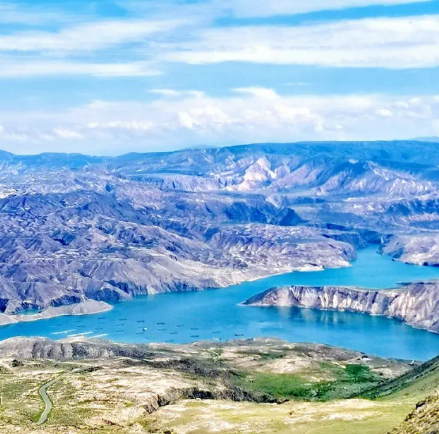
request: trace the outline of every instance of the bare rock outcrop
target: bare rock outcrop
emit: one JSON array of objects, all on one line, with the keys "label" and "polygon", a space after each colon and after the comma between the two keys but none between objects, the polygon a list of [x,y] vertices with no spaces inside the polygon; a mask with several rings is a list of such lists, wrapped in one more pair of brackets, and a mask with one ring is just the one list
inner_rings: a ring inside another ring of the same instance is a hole
[{"label": "bare rock outcrop", "polygon": [[252,297],[242,304],[249,306],[258,306],[267,307],[271,306],[286,307],[297,307],[314,309],[359,312],[374,315],[381,315],[400,320],[414,327],[428,330],[439,334],[439,281],[432,281],[409,284],[400,289],[390,290],[368,290],[352,287],[336,287],[332,286],[322,287],[291,286],[279,288],[273,288]]},{"label": "bare rock outcrop", "polygon": [[76,304],[56,306],[52,306],[45,309],[38,313],[30,315],[14,315],[0,314],[0,326],[22,322],[28,322],[52,318],[69,315],[77,316],[84,315],[88,315],[105,312],[111,310],[112,306],[102,301],[90,300],[85,300]]}]

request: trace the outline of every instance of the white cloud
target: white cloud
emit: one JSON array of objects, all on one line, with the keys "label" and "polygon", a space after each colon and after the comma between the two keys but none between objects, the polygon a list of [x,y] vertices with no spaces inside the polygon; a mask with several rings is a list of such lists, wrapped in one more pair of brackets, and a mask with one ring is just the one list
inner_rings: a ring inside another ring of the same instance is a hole
[{"label": "white cloud", "polygon": [[393,112],[391,110],[387,109],[377,109],[375,113],[380,116],[385,117],[391,117],[393,116]]},{"label": "white cloud", "polygon": [[165,97],[173,98],[190,97],[201,97],[205,96],[205,93],[201,91],[195,90],[185,90],[165,89],[152,89],[154,90],[150,90],[150,93],[161,95]]},{"label": "white cloud", "polygon": [[260,87],[249,87],[245,88],[238,88],[234,89],[235,92],[240,93],[247,94],[253,96],[257,98],[268,99],[274,99],[279,98],[277,94],[274,90]]},{"label": "white cloud", "polygon": [[244,92],[228,98],[214,98],[207,96],[187,96],[179,98],[160,97],[156,100],[148,103],[116,101],[95,101],[85,106],[59,112],[41,111],[36,112],[0,113],[2,147],[13,152],[31,152],[35,146],[40,151],[67,151],[104,154],[138,150],[146,151],[171,149],[203,144],[222,145],[257,142],[289,142],[307,140],[383,140],[436,135],[439,115],[439,96],[420,96],[416,97],[372,95],[328,96],[290,96],[278,95],[274,98],[266,98],[263,92]]},{"label": "white cloud", "polygon": [[148,131],[155,125],[151,123],[144,121],[114,121],[101,124],[94,122],[88,124],[87,127],[92,130],[116,130],[137,131],[135,132],[142,131]]},{"label": "white cloud", "polygon": [[79,139],[83,138],[82,134],[81,134],[76,131],[70,129],[60,128],[53,128],[53,133],[57,136],[62,139],[70,140],[71,139]]},{"label": "white cloud", "polygon": [[[268,26],[216,27],[213,23],[215,19],[233,11],[237,14],[271,15],[279,13],[298,13],[306,11],[377,3],[382,4],[405,3],[405,0],[314,0],[310,1],[282,0],[265,1],[255,0],[236,0],[232,2],[215,0],[211,2],[199,2],[184,6],[180,2],[175,3],[176,9],[171,8],[173,2],[167,2],[163,5],[153,2],[155,11],[148,18],[104,20],[66,26],[60,29],[51,31],[30,30],[4,34],[0,34],[0,51],[10,59],[1,59],[0,77],[24,77],[49,75],[146,76],[158,73],[147,64],[158,64],[163,61],[196,64],[211,64],[236,61],[241,62],[286,65],[315,65],[333,67],[422,68],[439,66],[439,15],[393,18],[373,18],[358,20],[351,20],[292,26]],[[156,89],[164,96],[178,98],[192,95],[171,89]],[[166,19],[164,12],[171,11],[180,19]],[[201,11],[209,11],[205,19]],[[5,8],[0,2],[0,14]],[[195,11],[191,17],[186,11]]]},{"label": "white cloud", "polygon": [[141,20],[120,20],[93,22],[67,27],[55,32],[41,31],[30,31],[4,35],[0,35],[0,51],[27,52],[82,52],[100,50],[117,45],[132,43],[139,43],[154,34],[170,31],[185,23],[180,20],[151,21],[139,19]]},{"label": "white cloud", "polygon": [[370,6],[384,6],[401,5],[413,3],[427,3],[435,0],[204,0],[188,3],[177,0],[146,1],[138,0],[122,0],[119,5],[135,13],[163,17],[168,16],[171,9],[177,16],[196,17],[200,20],[211,20],[219,17],[232,16],[239,18],[257,18],[303,14],[321,11],[341,10],[351,8],[358,8]]},{"label": "white cloud", "polygon": [[413,3],[427,2],[433,0],[231,0],[228,4],[236,16],[245,18],[254,17],[261,17],[281,15],[291,15],[307,13],[319,11],[332,10],[342,10],[342,9],[363,7],[375,5],[381,5],[385,6],[406,4]]},{"label": "white cloud", "polygon": [[0,78],[5,78],[10,77],[17,78],[60,75],[72,76],[75,75],[86,75],[100,77],[138,77],[159,75],[161,72],[155,69],[145,62],[121,63],[85,63],[66,61],[58,61],[48,60],[44,62],[37,60],[32,61],[30,60],[17,62],[7,61],[3,60],[3,64],[0,68]]},{"label": "white cloud", "polygon": [[218,63],[231,61],[257,63],[278,64],[313,65],[337,67],[377,67],[397,69],[402,68],[422,68],[439,66],[439,15],[397,18],[374,18],[289,27],[283,26],[255,26],[208,29],[201,32],[195,40],[162,45],[157,56],[163,60],[196,64]]},{"label": "white cloud", "polygon": [[2,142],[9,143],[25,142],[29,139],[28,135],[22,132],[19,133],[14,131],[10,131],[2,125],[0,125],[0,137],[2,140]]}]

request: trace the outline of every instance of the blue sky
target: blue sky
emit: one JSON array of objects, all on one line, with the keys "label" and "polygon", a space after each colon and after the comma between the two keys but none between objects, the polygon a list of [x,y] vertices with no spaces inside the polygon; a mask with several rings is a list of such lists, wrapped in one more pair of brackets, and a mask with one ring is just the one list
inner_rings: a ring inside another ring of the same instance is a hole
[{"label": "blue sky", "polygon": [[122,0],[118,1],[64,0],[0,0],[0,148],[16,153],[75,152],[112,155],[126,152],[167,150],[203,145],[225,145],[259,142],[289,142],[305,140],[385,140],[439,135],[439,0]]}]

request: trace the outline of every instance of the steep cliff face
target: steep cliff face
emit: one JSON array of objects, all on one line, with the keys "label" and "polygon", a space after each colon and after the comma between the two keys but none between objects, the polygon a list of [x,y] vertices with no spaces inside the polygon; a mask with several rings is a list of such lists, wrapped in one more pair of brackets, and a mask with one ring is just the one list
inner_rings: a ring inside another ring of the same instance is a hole
[{"label": "steep cliff face", "polygon": [[294,286],[270,289],[247,300],[243,304],[247,306],[263,306],[296,307],[329,310],[348,311],[386,316],[403,321],[412,326],[439,333],[439,281],[423,282],[411,284],[396,290],[383,290],[379,291],[356,288],[338,287],[314,287]]},{"label": "steep cliff face", "polygon": [[342,267],[355,258],[355,248],[388,240],[383,252],[403,261],[432,265],[438,264],[439,228],[438,168],[439,158],[438,146],[400,141],[396,147],[394,143],[295,144],[242,146],[207,150],[190,150],[161,154],[133,154],[112,158],[56,154],[23,157],[0,152],[0,313],[16,314],[26,310],[77,303],[82,298],[113,302],[137,295],[173,291],[190,291],[221,287],[274,274],[297,270]]}]

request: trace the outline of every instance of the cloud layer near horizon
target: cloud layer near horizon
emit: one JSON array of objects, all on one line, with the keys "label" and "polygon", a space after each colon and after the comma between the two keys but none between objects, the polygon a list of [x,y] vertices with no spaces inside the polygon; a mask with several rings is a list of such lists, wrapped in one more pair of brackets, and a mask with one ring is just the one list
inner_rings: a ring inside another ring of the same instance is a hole
[{"label": "cloud layer near horizon", "polygon": [[[45,0],[36,4],[28,0],[0,1],[0,147],[21,152],[36,152],[52,150],[92,150],[96,153],[112,153],[138,149],[171,149],[202,144],[227,144],[264,141],[387,139],[438,134],[439,109],[434,84],[419,80],[423,72],[439,67],[439,0],[315,0],[307,2],[295,0],[155,0],[146,2],[134,0],[99,3],[83,0],[80,5]],[[380,84],[378,71],[389,71],[388,93],[372,91]],[[400,77],[413,86],[403,91],[397,88]],[[313,75],[320,78],[318,82],[307,82]]]},{"label": "cloud layer near horizon", "polygon": [[[239,143],[307,141],[312,140],[357,140],[360,134],[364,140],[386,140],[431,134],[432,118],[439,119],[439,95],[423,97],[364,95],[328,96],[279,96],[270,88],[235,89],[236,96],[226,98],[213,98],[198,92],[182,92],[162,90],[162,97],[150,103],[95,101],[85,106],[72,108],[63,112],[32,112],[20,114],[26,128],[14,126],[15,113],[0,113],[4,123],[0,128],[0,140],[14,143],[14,150],[23,153],[29,153],[36,146],[48,151],[59,151],[59,141],[67,142],[72,150],[87,142],[87,151],[96,154],[114,154],[138,150],[163,150],[163,143],[172,148],[209,144],[221,146]],[[433,130],[439,134],[439,122],[434,120]],[[126,144],[122,149],[120,143]]]}]

